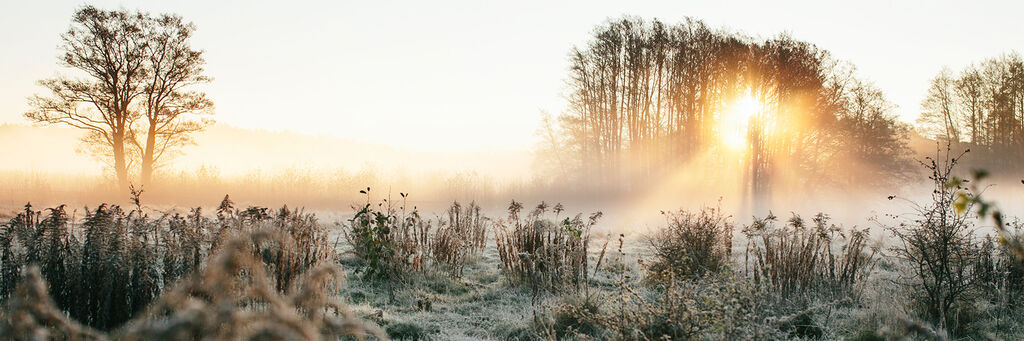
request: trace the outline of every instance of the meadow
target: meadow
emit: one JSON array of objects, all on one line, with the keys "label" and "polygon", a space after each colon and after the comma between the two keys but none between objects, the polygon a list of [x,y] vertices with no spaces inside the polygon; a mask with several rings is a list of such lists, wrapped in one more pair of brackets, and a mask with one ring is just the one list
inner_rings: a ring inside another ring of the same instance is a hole
[{"label": "meadow", "polygon": [[[137,192],[130,207],[102,205],[69,214],[65,205],[42,209],[28,205],[0,227],[0,296],[3,302],[0,336],[16,339],[387,339],[410,340],[451,339],[539,340],[598,339],[635,340],[674,339],[1007,339],[1024,337],[1024,322],[1018,305],[1024,296],[1024,264],[1020,257],[1021,224],[1000,214],[975,185],[953,175],[957,160],[953,157],[927,164],[934,187],[931,201],[914,203],[915,211],[882,230],[843,225],[822,212],[813,216],[764,216],[742,225],[718,207],[662,212],[664,222],[651,232],[615,233],[600,227],[602,212],[576,212],[563,204],[510,202],[504,211],[488,214],[475,203],[457,203],[430,215],[406,204],[407,193],[381,200],[369,186],[359,191],[364,200],[336,222],[325,222],[299,208],[236,207],[228,195],[212,209],[158,210],[147,208]],[[978,225],[994,218],[999,228],[983,235]]]},{"label": "meadow", "polygon": [[[0,221],[0,339],[43,340],[1024,340],[1024,223],[1015,216],[1024,214],[1024,55],[1011,49],[1021,36],[988,27],[990,14],[1018,13],[1001,4],[983,20],[963,15],[961,6],[941,9],[972,25],[947,25],[927,10],[919,22],[890,18],[918,31],[879,22],[865,26],[857,12],[833,7],[830,14],[803,3],[774,18],[750,7],[710,21],[678,16],[679,8],[608,18],[598,2],[575,7],[545,25],[537,8],[496,10],[489,19],[465,3],[462,11],[410,3],[369,14],[353,10],[366,4],[167,4],[213,27],[209,35],[182,15],[135,9],[26,3],[0,4],[0,12],[36,11],[17,26],[19,47],[0,57],[19,71],[3,87],[27,98],[22,106],[0,108],[33,128],[0,119]],[[802,28],[823,45],[799,39],[787,30],[769,36],[762,30],[780,24]],[[56,42],[56,73],[50,49],[32,45],[45,35]],[[895,4],[862,6],[872,17]],[[755,23],[753,34],[733,28],[728,23]],[[849,39],[855,33],[887,39]]]}]

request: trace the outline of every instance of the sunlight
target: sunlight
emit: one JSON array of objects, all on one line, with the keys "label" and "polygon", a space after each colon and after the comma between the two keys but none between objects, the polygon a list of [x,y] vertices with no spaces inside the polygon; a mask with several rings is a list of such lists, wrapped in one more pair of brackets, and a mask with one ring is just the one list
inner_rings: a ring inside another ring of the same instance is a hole
[{"label": "sunlight", "polygon": [[737,151],[744,150],[748,141],[748,128],[751,119],[757,116],[763,109],[764,105],[752,96],[748,94],[738,98],[723,111],[718,124],[718,128],[722,144],[729,149]]}]

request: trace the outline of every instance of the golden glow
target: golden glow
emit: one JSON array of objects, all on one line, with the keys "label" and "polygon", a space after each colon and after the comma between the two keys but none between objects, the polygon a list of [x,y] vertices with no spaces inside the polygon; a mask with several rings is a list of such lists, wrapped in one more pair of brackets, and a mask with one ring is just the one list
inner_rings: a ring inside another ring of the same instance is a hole
[{"label": "golden glow", "polygon": [[759,100],[748,94],[740,97],[726,107],[719,117],[718,128],[722,145],[733,150],[743,150],[747,148],[749,127],[751,120],[759,116],[764,109],[764,105]]}]

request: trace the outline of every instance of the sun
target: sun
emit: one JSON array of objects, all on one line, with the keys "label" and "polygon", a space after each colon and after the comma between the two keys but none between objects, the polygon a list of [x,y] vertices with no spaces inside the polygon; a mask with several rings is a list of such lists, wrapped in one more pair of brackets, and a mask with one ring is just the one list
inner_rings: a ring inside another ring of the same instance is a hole
[{"label": "sun", "polygon": [[752,119],[756,118],[763,110],[764,105],[754,97],[748,94],[740,97],[726,107],[719,119],[718,128],[722,145],[732,150],[744,150],[747,145],[748,139],[748,129]]}]

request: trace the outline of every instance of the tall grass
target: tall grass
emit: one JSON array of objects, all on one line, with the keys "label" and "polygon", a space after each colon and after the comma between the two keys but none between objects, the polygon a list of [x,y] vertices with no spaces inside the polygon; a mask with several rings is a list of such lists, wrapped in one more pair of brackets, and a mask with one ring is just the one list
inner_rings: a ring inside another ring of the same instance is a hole
[{"label": "tall grass", "polygon": [[466,265],[469,261],[483,250],[487,242],[487,231],[488,219],[481,214],[481,208],[473,202],[464,207],[456,200],[447,211],[447,221],[439,219],[437,228],[430,243],[430,253],[435,263],[452,278],[461,278]]},{"label": "tall grass", "polygon": [[267,229],[279,232],[280,238],[260,239],[253,247],[253,251],[265,265],[276,291],[283,292],[295,286],[297,276],[322,263],[330,262],[335,256],[327,241],[327,231],[312,215],[284,207],[271,216],[266,208],[252,207],[242,210],[233,208],[229,198],[225,197],[217,216],[207,218],[198,207],[187,214],[153,212],[145,209],[139,204],[129,212],[115,205],[101,205],[93,209],[85,209],[85,216],[79,221],[67,215],[64,205],[38,212],[28,204],[22,212],[0,227],[0,299],[10,298],[22,272],[30,266],[38,266],[40,275],[49,283],[49,291],[56,306],[81,323],[102,330],[110,330],[119,326],[145,309],[167,287],[202,268],[204,263],[228,240],[254,231]]},{"label": "tall grass", "polygon": [[851,293],[870,273],[876,261],[877,248],[869,247],[868,230],[852,228],[846,230],[831,224],[827,215],[819,213],[812,220],[811,225],[798,215],[794,214],[785,225],[777,226],[777,216],[772,215],[756,220],[742,230],[747,239],[743,265],[755,285],[773,290],[785,295],[823,289],[834,292]]},{"label": "tall grass", "polygon": [[29,266],[24,271],[24,279],[0,313],[0,337],[12,339],[124,340],[273,339],[299,339],[312,340],[351,337],[362,339],[370,335],[382,340],[388,339],[379,328],[355,317],[334,293],[340,282],[340,272],[333,262],[322,262],[300,276],[296,285],[285,293],[275,290],[274,278],[262,260],[260,246],[270,241],[286,244],[286,232],[279,230],[261,230],[240,234],[224,243],[202,270],[169,287],[143,311],[115,331],[103,332],[84,326],[67,317],[50,298],[46,282],[36,266]]},{"label": "tall grass", "polygon": [[584,286],[588,275],[588,249],[590,241],[590,230],[597,222],[602,214],[597,212],[584,219],[582,214],[562,218],[563,207],[560,203],[553,207],[554,219],[546,217],[550,206],[543,202],[525,216],[521,216],[522,204],[513,200],[508,209],[508,218],[497,223],[496,242],[503,272],[512,283],[527,283],[531,286],[535,299],[541,292],[577,292]]}]

